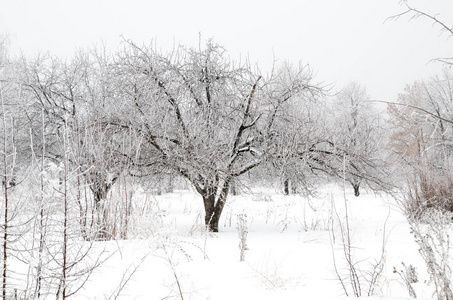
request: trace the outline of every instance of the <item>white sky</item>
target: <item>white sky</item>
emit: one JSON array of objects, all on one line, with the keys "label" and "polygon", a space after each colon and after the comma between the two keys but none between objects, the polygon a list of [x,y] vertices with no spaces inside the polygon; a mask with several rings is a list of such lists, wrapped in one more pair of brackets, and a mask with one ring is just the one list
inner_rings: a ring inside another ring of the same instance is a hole
[{"label": "white sky", "polygon": [[[0,32],[9,36],[11,53],[19,53],[19,49],[29,56],[45,51],[61,56],[71,56],[75,49],[105,43],[108,47],[117,48],[122,35],[138,43],[155,41],[161,49],[171,49],[175,43],[193,46],[198,45],[199,33],[205,39],[213,37],[216,42],[226,47],[232,57],[247,57],[253,62],[258,62],[262,69],[268,69],[274,59],[308,63],[316,71],[318,80],[334,83],[339,88],[353,79],[367,86],[369,95],[374,98],[392,101],[407,83],[432,76],[440,72],[441,64],[429,62],[432,58],[453,56],[453,38],[447,40],[431,22],[425,19],[419,19],[408,22],[408,18],[383,23],[388,17],[404,10],[397,0],[281,0],[277,1],[233,0],[227,1],[205,0],[130,0],[126,1],[114,0],[0,0]],[[453,0],[410,0],[412,5],[433,14],[439,14],[438,18],[453,26]]]}]

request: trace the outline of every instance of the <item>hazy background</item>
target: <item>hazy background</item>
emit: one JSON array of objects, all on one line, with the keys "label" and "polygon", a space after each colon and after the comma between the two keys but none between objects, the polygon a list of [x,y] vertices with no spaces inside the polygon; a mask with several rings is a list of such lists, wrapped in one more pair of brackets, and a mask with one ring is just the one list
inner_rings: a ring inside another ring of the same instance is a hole
[{"label": "hazy background", "polygon": [[[13,54],[23,53],[30,56],[47,51],[60,56],[70,56],[78,48],[104,44],[111,49],[117,48],[123,36],[138,43],[149,43],[153,40],[163,50],[171,49],[178,44],[198,46],[200,34],[203,40],[213,37],[216,42],[224,46],[234,58],[249,58],[251,62],[258,62],[262,70],[268,70],[274,60],[309,63],[316,72],[318,80],[336,84],[334,88],[339,88],[351,80],[355,80],[367,86],[370,96],[377,99],[393,101],[406,84],[422,78],[427,78],[440,72],[442,65],[429,62],[432,58],[453,56],[453,39],[447,40],[428,19],[419,19],[409,22],[407,17],[394,21],[385,21],[388,17],[404,11],[398,0],[311,0],[249,1],[242,0],[219,1],[197,0],[193,1],[85,0],[72,1],[58,0],[18,0],[14,1],[0,0],[0,33],[9,35],[10,49]],[[453,21],[453,0],[426,0],[422,1],[410,1],[411,5],[432,14],[439,14],[438,18],[451,25]]]}]

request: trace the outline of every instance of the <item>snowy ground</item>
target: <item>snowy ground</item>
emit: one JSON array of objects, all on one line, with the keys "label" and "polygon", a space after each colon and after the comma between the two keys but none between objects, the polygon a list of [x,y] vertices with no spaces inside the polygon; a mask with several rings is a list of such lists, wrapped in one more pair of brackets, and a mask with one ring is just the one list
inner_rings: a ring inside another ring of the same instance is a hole
[{"label": "snowy ground", "polygon": [[[340,223],[344,225],[345,206],[343,189],[332,185],[324,188],[317,197],[286,196],[267,190],[256,190],[251,194],[229,197],[229,201],[224,210],[219,233],[205,233],[202,224],[203,211],[201,199],[192,191],[180,191],[170,194],[149,197],[142,219],[138,220],[134,232],[136,238],[125,241],[105,242],[98,245],[112,253],[112,257],[94,274],[75,299],[113,299],[122,282],[126,283],[117,299],[181,299],[180,290],[185,299],[340,299],[347,298],[334,272],[333,253],[336,259],[337,269],[340,275],[349,275],[345,267],[340,230]],[[421,282],[415,285],[419,299],[432,299],[432,289],[423,281],[428,279],[424,266],[404,216],[400,213],[392,197],[365,193],[356,199],[348,188],[345,195],[347,199],[353,254],[363,272],[370,270],[372,263],[381,258],[383,240],[386,240],[384,255],[384,269],[376,284],[373,299],[410,299],[407,290],[398,274],[393,273],[393,267],[402,268],[401,261],[416,266]],[[246,214],[249,228],[245,261],[239,262],[240,251],[237,224],[237,214]],[[143,198],[144,194],[136,193],[134,197]],[[366,278],[362,278],[363,285],[367,286]],[[126,280],[134,269],[130,281]]]}]

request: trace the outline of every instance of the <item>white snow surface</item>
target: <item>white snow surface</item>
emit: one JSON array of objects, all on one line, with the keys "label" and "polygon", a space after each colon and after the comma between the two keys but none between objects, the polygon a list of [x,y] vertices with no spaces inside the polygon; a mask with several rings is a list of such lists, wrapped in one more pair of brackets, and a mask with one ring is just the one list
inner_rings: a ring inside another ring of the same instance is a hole
[{"label": "white snow surface", "polygon": [[[137,220],[131,239],[116,241],[98,242],[98,247],[110,252],[112,256],[94,274],[74,299],[114,299],[115,292],[120,287],[122,278],[136,268],[135,272],[121,290],[117,299],[181,299],[178,282],[184,299],[343,299],[347,298],[335,274],[333,259],[334,252],[338,271],[342,276],[347,274],[339,228],[339,219],[344,220],[345,198],[348,205],[348,210],[353,254],[363,272],[371,268],[371,264],[380,259],[384,239],[385,244],[383,273],[379,276],[372,298],[363,291],[363,299],[411,299],[407,290],[399,275],[392,272],[394,267],[402,269],[401,262],[415,266],[419,275],[420,282],[414,285],[418,299],[432,299],[434,290],[428,284],[429,277],[426,273],[426,268],[418,253],[418,249],[405,218],[396,205],[394,198],[385,194],[377,195],[363,190],[361,197],[355,197],[347,186],[346,191],[335,185],[327,185],[315,197],[287,196],[269,189],[254,190],[239,196],[230,196],[223,212],[218,233],[206,233],[202,224],[204,217],[201,197],[187,189],[160,196],[146,197],[151,202],[154,210],[148,219]],[[245,261],[240,262],[239,238],[236,226],[238,214],[246,214],[249,228]],[[136,192],[135,201],[145,200],[145,194]]]}]

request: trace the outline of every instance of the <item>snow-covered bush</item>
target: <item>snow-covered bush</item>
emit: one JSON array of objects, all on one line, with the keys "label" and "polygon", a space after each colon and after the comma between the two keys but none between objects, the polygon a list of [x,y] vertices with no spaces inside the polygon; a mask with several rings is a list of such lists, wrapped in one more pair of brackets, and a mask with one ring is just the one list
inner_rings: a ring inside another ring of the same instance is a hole
[{"label": "snow-covered bush", "polygon": [[407,186],[403,193],[402,207],[406,216],[410,219],[421,219],[425,214],[426,210],[436,209],[436,210],[453,212],[453,202],[452,198],[453,182],[453,178],[449,165],[449,161],[445,161],[440,163],[442,167],[427,166],[427,165],[420,167],[407,181]]},{"label": "snow-covered bush", "polygon": [[404,282],[408,290],[409,294],[412,298],[417,298],[416,292],[415,291],[412,285],[418,282],[418,277],[416,269],[414,266],[410,265],[407,266],[403,261],[402,265],[404,269],[398,270],[395,266],[393,269],[393,273],[395,273],[399,275]]},{"label": "snow-covered bush", "polygon": [[451,263],[451,244],[449,236],[451,232],[453,214],[435,209],[428,209],[422,214],[419,219],[413,218],[409,220],[411,231],[414,236],[415,240],[419,247],[419,252],[425,263],[430,277],[429,283],[433,283],[435,289],[434,293],[437,299],[442,300],[446,299],[449,300],[453,299],[453,293],[451,287],[452,271],[450,267]]}]

